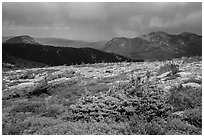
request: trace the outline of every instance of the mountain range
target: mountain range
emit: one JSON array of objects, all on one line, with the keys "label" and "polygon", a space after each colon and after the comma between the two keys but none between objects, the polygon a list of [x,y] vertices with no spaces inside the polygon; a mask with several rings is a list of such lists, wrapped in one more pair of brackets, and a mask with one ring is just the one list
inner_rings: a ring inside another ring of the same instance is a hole
[{"label": "mountain range", "polygon": [[114,38],[107,42],[106,41],[90,42],[57,38],[34,38],[27,35],[18,36],[14,37],[2,37],[3,45],[2,43],[3,63],[10,63],[19,64],[19,62],[24,62],[24,64],[29,64],[30,60],[36,66],[41,65],[59,65],[68,64],[66,65],[85,63],[110,62],[129,61],[159,60],[163,60],[186,56],[202,56],[202,36],[197,35],[192,33],[186,32],[176,35],[172,35],[164,32],[158,31],[160,32],[153,32],[146,35],[142,35],[134,38],[118,37]]},{"label": "mountain range", "polygon": [[148,60],[163,60],[170,59],[178,57],[187,56],[201,56],[202,54],[202,36],[197,35],[192,33],[186,32],[176,35],[166,34],[168,33],[162,32],[153,32],[146,35],[142,35],[135,38],[131,38],[121,37],[114,38],[105,44],[104,48],[102,49],[103,51],[108,52],[114,53],[135,59]]}]

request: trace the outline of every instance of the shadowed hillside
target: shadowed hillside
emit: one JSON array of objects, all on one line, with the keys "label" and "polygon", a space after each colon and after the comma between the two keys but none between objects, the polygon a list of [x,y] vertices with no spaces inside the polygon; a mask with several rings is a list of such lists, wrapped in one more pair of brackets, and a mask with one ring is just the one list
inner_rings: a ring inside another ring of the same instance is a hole
[{"label": "shadowed hillside", "polygon": [[94,49],[90,48],[82,48],[76,49],[78,48],[64,47],[59,47],[47,46],[32,44],[21,43],[17,44],[8,44],[4,43],[3,46],[3,62],[13,63],[12,62],[12,60],[16,60],[13,58],[18,58],[26,60],[31,61],[42,63],[49,65],[64,65],[64,64],[68,65],[75,64],[88,63],[109,62],[132,61],[134,61],[130,59],[116,54],[110,53],[108,53]]}]

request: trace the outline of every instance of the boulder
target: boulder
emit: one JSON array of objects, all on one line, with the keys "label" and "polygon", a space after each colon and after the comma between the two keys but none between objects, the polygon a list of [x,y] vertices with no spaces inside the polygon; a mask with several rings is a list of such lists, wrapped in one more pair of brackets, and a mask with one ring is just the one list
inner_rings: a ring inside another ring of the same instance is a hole
[{"label": "boulder", "polygon": [[22,90],[30,88],[36,85],[34,84],[36,83],[31,82],[27,82],[25,83],[21,83],[17,85],[13,86],[11,86],[10,85],[9,90]]},{"label": "boulder", "polygon": [[57,71],[53,73],[48,75],[47,79],[49,80],[53,80],[59,78],[65,77],[69,78],[74,76],[76,72],[72,70],[59,70],[61,71]]},{"label": "boulder", "polygon": [[16,86],[18,87],[15,88],[20,89],[25,88],[32,87],[36,84],[32,82],[28,82],[26,83],[22,83]]},{"label": "boulder", "polygon": [[8,90],[10,93],[8,96],[9,98],[16,97],[26,96],[39,95],[43,93],[47,93],[47,86],[48,88],[47,81],[44,79],[38,82],[28,82],[19,84],[15,86],[10,87]]},{"label": "boulder", "polygon": [[149,82],[153,82],[152,83],[156,82],[156,77],[150,77],[149,80]]},{"label": "boulder", "polygon": [[182,77],[184,78],[180,77],[179,78],[178,77],[179,81],[184,82],[188,80],[189,78]]},{"label": "boulder", "polygon": [[180,72],[178,73],[182,78],[185,77],[189,77],[193,74],[190,72]]},{"label": "boulder", "polygon": [[168,71],[158,76],[156,77],[160,79],[161,79],[168,76],[170,73],[171,75],[171,71]]},{"label": "boulder", "polygon": [[178,111],[173,113],[172,112],[172,116],[175,116],[182,117],[184,113],[184,111]]},{"label": "boulder", "polygon": [[197,83],[190,82],[188,83],[182,84],[183,87],[187,87],[188,86],[196,88],[202,88],[200,87],[202,86]]},{"label": "boulder", "polygon": [[62,77],[64,78],[60,78],[53,80],[49,81],[48,84],[53,86],[54,85],[62,84],[67,82],[70,81],[70,78]]}]

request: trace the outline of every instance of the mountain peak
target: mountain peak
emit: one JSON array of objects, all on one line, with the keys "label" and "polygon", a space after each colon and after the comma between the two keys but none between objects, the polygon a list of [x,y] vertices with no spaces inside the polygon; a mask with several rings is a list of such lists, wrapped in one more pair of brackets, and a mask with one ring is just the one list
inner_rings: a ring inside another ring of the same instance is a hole
[{"label": "mountain peak", "polygon": [[17,36],[9,39],[4,42],[7,43],[25,43],[34,44],[38,44],[40,43],[36,42],[34,38],[28,35],[20,35],[22,36]]},{"label": "mountain peak", "polygon": [[158,31],[154,32],[149,33],[152,34],[150,33],[156,34],[168,34],[166,32],[162,31]]},{"label": "mountain peak", "polygon": [[163,36],[168,36],[169,34],[165,32],[161,31],[156,31],[158,32],[152,32],[148,34],[140,36],[138,37],[147,36],[152,36],[150,37],[156,36],[165,37]]},{"label": "mountain peak", "polygon": [[114,37],[114,39],[113,37],[111,41],[121,40],[125,40],[129,38],[126,37]]},{"label": "mountain peak", "polygon": [[156,31],[158,32],[152,32],[148,34],[144,35],[138,36],[138,38],[145,40],[149,42],[152,42],[165,41],[169,39],[169,34],[165,32],[161,31]]},{"label": "mountain peak", "polygon": [[125,44],[123,44],[130,40],[129,38],[123,37],[115,37],[113,38],[108,42],[106,43],[103,49],[104,50],[108,48],[108,46],[106,45],[113,44],[114,42],[114,46],[117,47],[121,47],[125,48]]}]

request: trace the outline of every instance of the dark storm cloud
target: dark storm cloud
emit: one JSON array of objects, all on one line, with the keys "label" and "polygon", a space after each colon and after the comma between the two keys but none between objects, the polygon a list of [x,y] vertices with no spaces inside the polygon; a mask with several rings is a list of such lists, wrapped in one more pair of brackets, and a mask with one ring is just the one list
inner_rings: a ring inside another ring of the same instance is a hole
[{"label": "dark storm cloud", "polygon": [[165,31],[172,34],[188,31],[199,34],[202,34],[202,3],[180,3],[175,3],[3,3],[2,17],[3,23],[3,35],[19,35],[22,33],[40,37],[47,37],[51,36],[56,37],[61,37],[73,39],[92,40],[99,40],[110,39],[113,37],[119,36],[136,37],[136,36],[154,31]]}]

